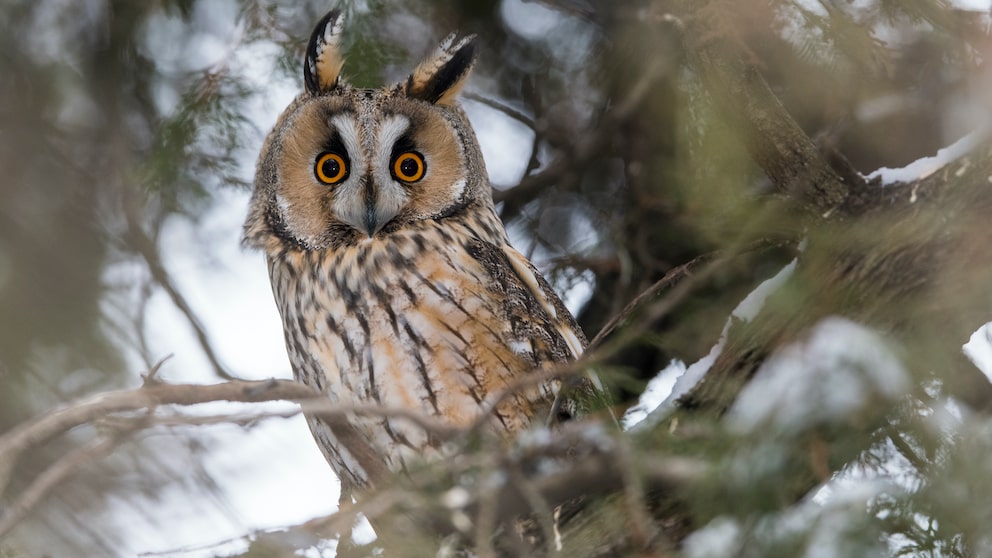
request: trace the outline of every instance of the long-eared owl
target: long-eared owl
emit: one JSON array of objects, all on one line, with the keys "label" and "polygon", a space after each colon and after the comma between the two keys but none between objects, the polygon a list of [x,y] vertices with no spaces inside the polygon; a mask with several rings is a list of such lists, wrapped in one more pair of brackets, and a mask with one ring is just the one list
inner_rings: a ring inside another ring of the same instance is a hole
[{"label": "long-eared owl", "polygon": [[[342,77],[343,56],[338,46],[343,17],[333,10],[318,22],[310,39],[303,66],[304,90],[285,110],[265,142],[259,158],[244,242],[265,252],[275,299],[282,318],[287,349],[296,378],[324,393],[333,403],[345,406],[367,405],[422,414],[456,427],[473,424],[486,412],[486,425],[499,432],[514,432],[546,419],[551,407],[567,415],[567,405],[553,404],[560,387],[557,379],[521,387],[519,379],[537,370],[547,370],[577,357],[587,342],[570,314],[538,271],[510,245],[494,205],[489,181],[475,133],[456,99],[475,61],[474,39],[450,37],[404,81],[379,89],[352,88]],[[315,439],[345,486],[369,487],[384,473],[403,472],[410,461],[441,452],[437,438],[415,423],[393,413],[357,413],[345,423],[308,418]]]}]

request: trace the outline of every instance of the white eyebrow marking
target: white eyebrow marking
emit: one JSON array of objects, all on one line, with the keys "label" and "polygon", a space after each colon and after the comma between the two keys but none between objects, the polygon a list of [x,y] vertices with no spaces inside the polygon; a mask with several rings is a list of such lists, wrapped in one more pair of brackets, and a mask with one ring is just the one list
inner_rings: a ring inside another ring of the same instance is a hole
[{"label": "white eyebrow marking", "polygon": [[[356,165],[357,160],[362,159],[361,138],[355,119],[350,114],[336,114],[331,119],[331,123],[337,131],[352,163],[353,167]],[[363,168],[361,174],[365,174]],[[360,170],[352,168],[353,171]]]},{"label": "white eyebrow marking", "polygon": [[405,134],[410,127],[410,121],[406,116],[400,115],[391,115],[383,120],[378,132],[377,151],[377,155],[376,160],[386,161],[387,165],[391,163],[390,158],[394,144]]},{"label": "white eyebrow marking", "polygon": [[376,154],[373,159],[375,167],[373,172],[378,188],[378,200],[380,210],[395,215],[407,203],[409,196],[407,190],[393,179],[390,168],[392,164],[391,156],[395,143],[410,129],[410,120],[406,116],[395,114],[384,118],[378,130],[376,141]]}]

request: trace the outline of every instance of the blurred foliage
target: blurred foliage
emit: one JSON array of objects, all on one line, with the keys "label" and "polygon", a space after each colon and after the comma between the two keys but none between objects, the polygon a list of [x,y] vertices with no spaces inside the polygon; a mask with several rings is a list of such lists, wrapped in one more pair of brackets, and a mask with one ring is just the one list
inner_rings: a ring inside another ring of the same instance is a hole
[{"label": "blurred foliage", "polygon": [[[957,139],[988,114],[988,15],[958,10],[942,0],[865,1],[710,0],[700,3],[695,15],[708,23],[710,36],[686,38],[677,20],[665,19],[668,2],[587,0],[383,1],[340,2],[348,17],[346,74],[356,85],[373,86],[398,79],[450,30],[478,33],[483,47],[466,103],[494,102],[534,130],[533,154],[519,185],[498,184],[503,217],[528,245],[519,246],[563,286],[583,284],[591,291],[578,316],[590,338],[640,292],[679,266],[712,252],[738,254],[606,364],[626,405],[669,360],[697,361],[718,341],[733,306],[795,256],[805,223],[779,205],[770,184],[693,64],[692,41],[729,41],[760,70],[788,111],[828,157],[839,154],[859,173],[906,164]],[[322,1],[228,0],[7,0],[0,9],[0,373],[0,431],[74,397],[133,383],[136,368],[151,366],[142,314],[152,293],[171,287],[155,270],[163,225],[172,217],[200,220],[222,188],[245,188],[264,132],[254,123],[265,104],[270,70],[295,83],[310,26],[329,7]],[[688,452],[724,466],[728,474],[696,494],[691,513],[708,530],[730,515],[746,533],[740,556],[801,555],[831,511],[805,520],[777,479],[796,474],[817,435],[843,448],[829,470],[895,479],[895,488],[857,502],[837,535],[850,543],[835,555],[978,555],[992,544],[983,533],[992,514],[987,481],[992,453],[984,420],[958,416],[941,432],[928,417],[947,412],[940,397],[868,419],[841,434],[828,428],[800,441],[726,435],[695,444]],[[0,556],[32,552],[30,540],[58,533],[56,546],[79,549],[80,555],[116,555],[123,536],[102,513],[112,498],[155,500],[162,485],[193,482],[218,502],[206,470],[180,471],[156,464],[156,455],[178,451],[195,459],[207,450],[196,438],[131,444],[60,491]],[[779,464],[749,472],[746,484],[730,473],[761,450],[786,454]],[[16,472],[15,487],[66,450],[72,440],[47,448]],[[862,229],[821,233],[844,249],[877,240]],[[828,272],[807,269],[804,288],[813,293]],[[855,298],[828,305],[825,312],[857,306]],[[787,308],[809,292],[772,301]]]}]

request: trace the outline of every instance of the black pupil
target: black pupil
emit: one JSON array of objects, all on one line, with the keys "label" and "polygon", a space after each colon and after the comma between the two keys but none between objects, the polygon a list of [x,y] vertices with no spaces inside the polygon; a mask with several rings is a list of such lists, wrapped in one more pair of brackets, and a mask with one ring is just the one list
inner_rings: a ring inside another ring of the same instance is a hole
[{"label": "black pupil", "polygon": [[412,158],[406,158],[401,162],[400,167],[401,172],[405,176],[414,176],[418,172],[419,168],[419,163]]},{"label": "black pupil", "polygon": [[323,173],[327,178],[332,179],[338,176],[340,169],[340,165],[337,159],[329,158],[323,162],[322,169]]}]

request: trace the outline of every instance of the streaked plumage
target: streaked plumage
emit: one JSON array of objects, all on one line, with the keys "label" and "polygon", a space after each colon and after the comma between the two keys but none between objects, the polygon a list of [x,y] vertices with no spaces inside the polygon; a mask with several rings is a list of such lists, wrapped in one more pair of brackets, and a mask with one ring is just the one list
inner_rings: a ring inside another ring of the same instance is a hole
[{"label": "streaked plumage", "polygon": [[[449,39],[405,81],[383,89],[356,89],[339,77],[343,59],[338,49],[341,15],[333,11],[319,22],[310,41],[304,66],[305,91],[284,111],[261,151],[250,212],[245,225],[245,244],[264,249],[274,293],[282,317],[287,347],[295,376],[342,405],[371,404],[409,409],[460,427],[471,423],[522,376],[576,358],[586,341],[571,315],[534,267],[510,245],[493,205],[491,188],[475,135],[456,98],[474,62],[473,39]],[[439,445],[421,428],[403,419],[363,415],[352,418],[347,436],[313,417],[310,425],[321,448],[344,483],[363,488],[371,484],[369,468],[401,472],[410,460],[437,453]],[[515,392],[496,408],[489,422],[497,431],[515,432],[547,417],[559,385],[551,381]],[[341,442],[360,438],[362,448]]]}]

